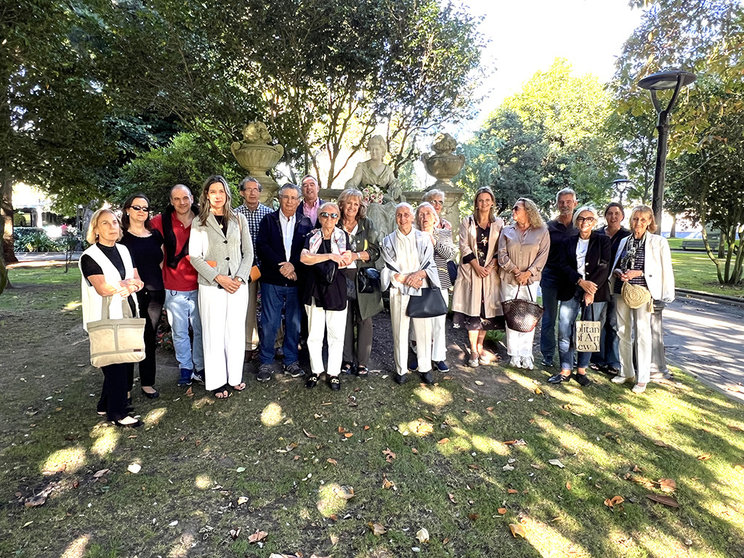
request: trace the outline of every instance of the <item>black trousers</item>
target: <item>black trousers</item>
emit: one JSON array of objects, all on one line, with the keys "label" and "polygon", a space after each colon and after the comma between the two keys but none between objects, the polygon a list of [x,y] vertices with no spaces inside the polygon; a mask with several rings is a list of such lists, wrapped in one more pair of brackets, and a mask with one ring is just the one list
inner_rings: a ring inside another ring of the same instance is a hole
[{"label": "black trousers", "polygon": [[104,378],[101,395],[97,407],[98,412],[106,412],[108,420],[117,421],[127,416],[126,408],[127,402],[128,379],[133,373],[134,364],[130,363],[118,363],[102,367]]},{"label": "black trousers", "polygon": [[[141,386],[154,386],[155,381],[156,367],[157,330],[160,319],[165,298],[165,290],[150,291],[143,289],[137,293],[138,304],[140,311],[140,317],[146,319],[144,334],[145,350],[146,355],[144,360],[139,362],[139,370]],[[133,367],[128,377],[128,387],[131,392],[134,376]]]}]

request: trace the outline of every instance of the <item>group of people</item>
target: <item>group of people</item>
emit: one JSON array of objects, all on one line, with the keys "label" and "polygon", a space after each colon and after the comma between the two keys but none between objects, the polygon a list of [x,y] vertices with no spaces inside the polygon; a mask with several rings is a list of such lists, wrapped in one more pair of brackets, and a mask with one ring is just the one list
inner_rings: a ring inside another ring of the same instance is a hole
[{"label": "group of people", "polygon": [[[533,369],[533,332],[514,331],[505,324],[501,302],[514,299],[537,300],[540,285],[544,310],[540,343],[544,366],[552,365],[556,343],[555,324],[557,316],[560,371],[548,379],[556,384],[573,378],[582,386],[589,383],[585,372],[589,365],[615,373],[614,383],[637,379],[634,391],[642,392],[648,382],[654,349],[651,339],[653,307],[630,308],[623,300],[620,287],[626,282],[646,288],[654,301],[672,301],[674,286],[668,243],[655,233],[653,214],[647,206],[636,207],[630,217],[631,230],[622,229],[623,207],[611,203],[605,211],[606,227],[599,231],[597,211],[588,205],[577,209],[576,193],[567,189],[557,193],[558,218],[545,224],[533,200],[518,198],[508,225],[498,215],[494,192],[486,186],[477,190],[472,213],[459,223],[459,263],[450,224],[443,216],[444,192],[429,189],[416,208],[404,201],[395,205],[395,229],[384,237],[369,218],[363,192],[350,186],[333,202],[320,200],[318,181],[308,174],[298,186],[287,183],[279,189],[277,210],[260,203],[261,183],[249,176],[238,184],[243,203],[233,211],[231,189],[222,175],[206,179],[197,205],[188,186],[178,184],[170,190],[170,205],[154,218],[146,194],[131,195],[122,206],[121,221],[111,209],[99,209],[91,218],[87,239],[91,246],[81,256],[84,325],[101,317],[105,304],[112,319],[130,314],[145,318],[145,359],[139,364],[142,395],[157,399],[155,384],[157,329],[163,307],[170,323],[181,387],[199,381],[220,400],[246,388],[242,373],[246,359],[258,358],[257,381],[271,381],[277,356],[283,359],[283,371],[313,389],[325,373],[329,389],[340,390],[342,372],[368,376],[373,341],[372,318],[383,309],[382,293],[388,289],[396,382],[402,384],[415,372],[425,384],[434,383],[434,373],[447,371],[446,314],[431,318],[409,317],[408,304],[428,290],[437,290],[446,302],[451,297],[454,326],[468,329],[470,367],[493,362],[497,355],[483,349],[488,330],[504,329],[511,366]],[[120,426],[139,426],[131,415],[134,364],[103,366],[104,381],[97,411]],[[601,352],[575,354],[572,329],[579,313],[603,321]],[[311,369],[308,375],[299,364],[300,346],[307,346]]]}]

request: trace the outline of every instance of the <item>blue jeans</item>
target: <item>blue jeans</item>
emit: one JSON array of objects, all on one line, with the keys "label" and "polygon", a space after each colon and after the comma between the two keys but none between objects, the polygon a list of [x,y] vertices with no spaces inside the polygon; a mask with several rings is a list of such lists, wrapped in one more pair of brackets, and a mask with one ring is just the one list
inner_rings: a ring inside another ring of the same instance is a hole
[{"label": "blue jeans", "polygon": [[[561,303],[559,317],[559,354],[561,366],[561,370],[573,370],[575,351],[574,339],[575,329],[575,323],[582,306],[583,293],[578,293],[572,298]],[[607,302],[596,302],[584,309],[582,319],[587,320],[599,321],[605,306]],[[586,368],[593,353],[581,351],[578,355],[578,368]]]},{"label": "blue jeans", "polygon": [[548,363],[552,363],[554,357],[556,345],[555,325],[558,309],[558,286],[557,282],[543,275],[543,279],[540,284],[542,295],[543,312],[541,324],[540,349],[543,356],[543,360]]},{"label": "blue jeans", "polygon": [[[179,367],[183,370],[194,370],[199,371],[204,370],[204,363],[201,322],[198,307],[198,290],[184,291],[166,290],[165,307],[171,328],[174,348]],[[191,340],[189,336],[189,325],[193,331],[193,352]]]},{"label": "blue jeans", "polygon": [[610,297],[600,315],[600,319],[603,323],[600,344],[600,351],[592,355],[591,362],[601,366],[611,367],[620,370],[619,347],[619,339],[617,335],[617,318],[615,301],[614,297]]},{"label": "blue jeans", "polygon": [[298,362],[298,347],[300,332],[301,311],[297,287],[281,286],[260,282],[262,307],[261,317],[260,364],[269,364],[273,362],[275,353],[274,344],[281,322],[283,308],[285,315],[285,331],[283,344],[284,364],[288,365]]}]

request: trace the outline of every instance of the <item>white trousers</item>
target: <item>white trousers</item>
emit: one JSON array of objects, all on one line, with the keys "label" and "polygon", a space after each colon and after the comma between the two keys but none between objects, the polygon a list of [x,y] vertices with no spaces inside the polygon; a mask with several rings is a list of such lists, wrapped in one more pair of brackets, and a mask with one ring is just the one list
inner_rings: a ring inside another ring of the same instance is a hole
[{"label": "white trousers", "polygon": [[346,328],[346,315],[349,307],[341,311],[331,311],[316,306],[314,299],[312,305],[304,305],[308,320],[308,335],[307,342],[312,374],[317,375],[322,374],[324,370],[322,354],[324,337],[327,336],[328,354],[328,364],[325,370],[328,376],[333,377],[339,376],[343,357],[343,352]]},{"label": "white trousers", "polygon": [[202,335],[205,365],[205,390],[215,390],[226,384],[233,386],[242,383],[245,343],[245,316],[248,304],[249,294],[248,286],[242,285],[235,294],[229,294],[226,290],[213,286],[199,285],[198,297],[202,326]]},{"label": "white trousers", "polygon": [[[447,348],[446,339],[446,314],[438,317],[432,318],[432,339],[433,339],[431,355],[431,360],[435,362],[445,361]],[[440,289],[443,298],[447,303],[449,300],[449,293],[448,289]]]},{"label": "white trousers", "polygon": [[258,281],[253,281],[248,284],[249,296],[249,300],[246,314],[245,325],[245,350],[255,350],[259,348],[259,339],[257,323],[257,307]]},{"label": "white trousers", "polygon": [[[621,375],[627,378],[631,378],[637,375],[637,383],[645,384],[650,381],[652,350],[651,312],[648,311],[647,303],[636,309],[631,309],[623,300],[622,295],[615,294],[617,322],[617,330],[619,341],[619,352],[621,367]],[[634,342],[636,347],[637,368],[634,372],[633,364],[633,350]]]},{"label": "white trousers", "polygon": [[411,318],[407,316],[406,311],[410,297],[410,295],[402,295],[396,287],[390,287],[390,309],[394,348],[394,356],[396,373],[400,375],[407,373],[407,364],[409,329],[412,324],[415,339],[419,373],[425,373],[431,371],[432,351],[432,318]]},{"label": "white trousers", "polygon": [[[520,332],[513,330],[505,326],[506,336],[507,352],[509,356],[526,357],[533,357],[533,345],[535,330],[528,332]],[[514,299],[519,289],[518,299],[529,300],[537,300],[537,293],[538,283],[529,284],[520,289],[518,285],[513,285],[501,280],[500,295],[502,301]]]}]

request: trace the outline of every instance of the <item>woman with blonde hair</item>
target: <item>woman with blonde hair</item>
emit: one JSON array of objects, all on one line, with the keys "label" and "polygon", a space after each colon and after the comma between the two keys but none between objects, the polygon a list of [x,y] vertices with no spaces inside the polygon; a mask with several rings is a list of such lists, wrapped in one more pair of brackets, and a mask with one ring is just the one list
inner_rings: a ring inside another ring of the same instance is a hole
[{"label": "woman with blonde hair", "polygon": [[[83,327],[87,332],[87,324],[102,319],[104,302],[108,296],[108,314],[111,319],[121,319],[128,310],[132,316],[139,316],[137,300],[132,294],[141,290],[144,286],[134,265],[128,249],[117,242],[122,236],[119,220],[112,210],[104,208],[93,213],[87,233],[86,240],[92,245],[83,252],[79,261],[81,276]],[[122,427],[136,427],[142,425],[139,420],[128,415],[127,393],[129,388],[129,379],[133,373],[133,363],[114,363],[101,368],[104,378],[101,394],[97,407],[98,414]]]},{"label": "woman with blonde hair", "polygon": [[[512,209],[513,222],[502,230],[498,246],[498,259],[501,270],[500,301],[519,299],[536,301],[542,271],[547,260],[550,247],[550,237],[546,226],[535,203],[527,198],[518,198]],[[517,368],[534,369],[534,359],[532,347],[535,331],[519,332],[506,327],[507,352],[511,358],[510,364]]]},{"label": "woman with blonde hair", "polygon": [[366,217],[366,205],[361,191],[349,187],[341,193],[337,199],[340,216],[337,226],[349,235],[350,244],[349,248],[352,253],[352,262],[342,271],[353,288],[349,289],[349,304],[346,316],[346,330],[343,351],[342,373],[356,372],[359,377],[367,377],[368,367],[372,347],[373,333],[372,317],[384,309],[378,280],[369,283],[372,288],[371,292],[360,292],[358,276],[361,272],[379,277],[374,265],[380,254],[378,231],[370,219]]},{"label": "woman with blonde hair", "polygon": [[[641,204],[632,210],[630,217],[631,234],[620,241],[613,265],[614,284],[612,291],[616,306],[621,368],[620,373],[611,381],[620,384],[636,379],[636,383],[632,391],[639,394],[644,392],[650,377],[652,352],[651,317],[653,310],[653,300],[661,300],[667,303],[673,301],[675,296],[674,277],[669,244],[665,238],[655,234],[657,227],[652,208]],[[647,291],[648,302],[636,308],[632,308],[624,298],[622,288],[625,283],[629,283]],[[634,368],[634,343],[637,364]]]},{"label": "woman with blonde hair", "polygon": [[476,367],[480,364],[489,364],[494,356],[487,353],[482,349],[487,330],[503,329],[503,313],[499,300],[499,288],[500,282],[497,257],[497,248],[500,235],[504,224],[503,220],[495,215],[496,208],[494,192],[488,187],[481,187],[476,191],[473,214],[462,220],[459,232],[460,264],[452,298],[453,323],[455,328],[465,327],[468,331],[470,350],[469,366]]},{"label": "woman with blonde hair", "polygon": [[230,396],[229,387],[238,392],[245,389],[246,385],[242,380],[245,338],[245,316],[248,305],[250,273],[253,262],[253,246],[247,221],[243,215],[233,213],[231,205],[232,199],[229,186],[223,176],[213,175],[206,180],[200,198],[200,214],[194,221],[189,241],[190,262],[198,274],[199,291],[198,297],[202,326],[205,363],[205,388],[213,393],[216,398],[225,399]]}]

